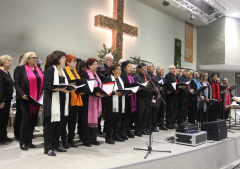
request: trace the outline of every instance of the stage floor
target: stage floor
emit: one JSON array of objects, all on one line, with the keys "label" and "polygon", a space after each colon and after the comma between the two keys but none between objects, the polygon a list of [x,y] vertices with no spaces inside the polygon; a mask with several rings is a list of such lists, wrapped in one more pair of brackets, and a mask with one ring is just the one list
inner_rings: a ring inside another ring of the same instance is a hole
[{"label": "stage floor", "polygon": [[[240,130],[232,130],[234,134],[228,132],[228,136],[230,139],[226,139],[222,141],[211,143],[207,143],[194,147],[176,144],[171,144],[163,140],[167,138],[167,137],[174,136],[174,130],[162,131],[153,133],[153,141],[154,141],[152,146],[153,150],[172,151],[171,153],[159,152],[153,152],[145,159],[146,152],[142,151],[135,151],[134,148],[147,148],[146,144],[149,140],[149,136],[145,135],[142,137],[135,137],[134,139],[130,139],[125,142],[118,142],[114,145],[110,145],[105,143],[104,137],[98,137],[98,139],[102,144],[99,146],[86,147],[81,145],[82,143],[78,140],[78,136],[75,140],[79,147],[77,148],[72,148],[68,149],[66,153],[62,153],[56,152],[57,156],[55,157],[51,157],[44,154],[43,143],[42,131],[43,127],[39,127],[40,132],[34,133],[34,137],[33,142],[37,147],[36,149],[29,149],[28,151],[24,151],[20,150],[18,141],[14,139],[14,142],[5,144],[0,144],[0,169],[25,168],[44,168],[48,169],[53,168],[63,169],[72,168],[82,168],[86,169],[95,168],[93,169],[102,168],[135,168],[134,165],[128,166],[130,164],[134,164],[148,162],[155,160],[165,159],[176,156],[180,156],[183,154],[210,147],[221,142],[226,142],[231,139],[231,137],[237,138],[240,134]],[[11,138],[14,138],[12,129],[8,128],[9,134],[7,135]],[[199,168],[197,167],[189,166],[189,168]],[[163,168],[160,166],[156,166],[156,168]],[[154,166],[148,167],[151,168],[155,168]],[[163,165],[167,167],[167,164]],[[148,168],[147,166],[142,168]]]}]

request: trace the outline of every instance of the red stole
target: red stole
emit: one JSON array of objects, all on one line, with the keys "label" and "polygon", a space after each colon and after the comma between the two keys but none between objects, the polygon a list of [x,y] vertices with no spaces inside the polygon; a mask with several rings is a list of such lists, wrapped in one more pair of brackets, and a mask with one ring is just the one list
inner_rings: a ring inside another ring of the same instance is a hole
[{"label": "red stole", "polygon": [[216,91],[215,82],[213,81],[212,82],[212,88],[213,98],[218,100],[218,103],[220,103],[220,86],[218,82],[216,82],[217,83],[217,92],[218,92],[216,95]]}]

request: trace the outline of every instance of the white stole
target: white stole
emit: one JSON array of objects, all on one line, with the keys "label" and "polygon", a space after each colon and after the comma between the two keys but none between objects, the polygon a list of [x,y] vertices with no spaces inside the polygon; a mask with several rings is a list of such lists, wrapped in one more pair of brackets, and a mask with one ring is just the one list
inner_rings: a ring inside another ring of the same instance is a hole
[{"label": "white stole", "polygon": [[[112,101],[113,109],[112,107],[113,112],[117,112],[115,113],[119,112],[119,96],[117,95],[113,95],[112,98],[113,98]],[[125,96],[122,96],[122,113],[125,113]],[[115,83],[113,91],[119,90],[118,89],[118,87],[114,76],[112,74],[111,77],[112,81],[115,81]],[[124,84],[121,78],[119,76],[118,78],[123,89],[124,89]]]},{"label": "white stole", "polygon": [[[51,114],[51,122],[56,122],[60,121],[61,112],[60,111],[60,100],[59,91],[55,92],[52,93],[52,97]],[[53,65],[54,69],[54,78],[53,85],[55,85],[59,84],[59,74],[57,69],[55,65]],[[64,115],[67,116],[68,116],[68,111],[69,97],[69,93],[66,93],[65,96],[66,96],[65,101],[65,108]],[[62,68],[61,71],[64,78],[65,76],[65,84],[68,84],[68,81],[66,76]]]}]

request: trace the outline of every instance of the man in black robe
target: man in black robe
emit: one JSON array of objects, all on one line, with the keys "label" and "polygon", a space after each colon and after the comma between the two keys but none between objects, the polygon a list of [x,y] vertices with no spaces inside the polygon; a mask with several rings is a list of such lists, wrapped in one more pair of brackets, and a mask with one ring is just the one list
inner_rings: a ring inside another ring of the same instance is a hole
[{"label": "man in black robe", "polygon": [[[97,70],[97,74],[101,81],[103,84],[103,82],[108,75],[109,70],[112,65],[112,64],[114,60],[113,55],[110,53],[105,56],[105,63],[102,65],[98,66]],[[103,134],[103,132],[101,130],[101,120],[102,116],[100,116],[100,118],[98,120],[98,134]],[[106,107],[106,98],[103,97],[101,100],[102,100],[102,113],[106,112],[104,110]]]},{"label": "man in black robe", "polygon": [[[165,103],[162,100],[160,103],[160,106],[157,113],[157,120],[159,124],[159,129],[162,130],[168,130],[165,125],[164,122],[165,109],[166,107]],[[158,75],[154,76],[157,78],[155,80],[159,82],[160,80],[162,85],[166,83],[166,81],[164,77],[163,79],[164,71],[163,67],[160,66],[156,68],[156,74]],[[164,92],[164,87],[160,87],[160,93],[162,98],[166,103],[166,92]]]}]

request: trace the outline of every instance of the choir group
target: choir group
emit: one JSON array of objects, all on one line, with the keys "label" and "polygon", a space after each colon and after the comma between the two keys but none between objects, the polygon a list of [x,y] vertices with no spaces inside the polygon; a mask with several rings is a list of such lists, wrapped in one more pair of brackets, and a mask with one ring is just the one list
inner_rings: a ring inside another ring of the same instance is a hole
[{"label": "choir group", "polygon": [[[8,70],[11,68],[12,60],[11,56],[6,55],[0,56],[0,143],[12,142],[13,140],[7,136],[7,129],[13,91],[16,90],[16,112],[14,128],[14,136],[20,141],[20,150],[27,150],[30,148],[36,148],[32,141],[34,128],[37,124],[38,118],[39,106],[34,105],[30,100],[40,101],[43,95],[43,113],[44,119],[43,123],[44,149],[44,153],[50,156],[56,156],[55,151],[62,152],[66,152],[69,147],[79,147],[74,143],[76,125],[78,135],[84,146],[100,145],[96,135],[105,133],[105,142],[109,144],[115,144],[115,142],[123,142],[136,136],[148,135],[152,132],[159,132],[159,130],[166,130],[175,128],[182,123],[187,122],[195,124],[197,120],[202,123],[228,118],[230,111],[223,106],[231,104],[231,92],[227,78],[222,79],[222,83],[227,87],[222,90],[221,80],[218,79],[217,74],[212,74],[211,81],[208,73],[202,73],[199,78],[199,72],[196,71],[192,73],[187,69],[176,68],[173,64],[169,66],[169,71],[164,78],[164,69],[159,65],[156,69],[154,63],[141,63],[138,65],[133,65],[128,61],[121,59],[118,64],[113,64],[114,59],[111,54],[106,54],[104,65],[98,65],[98,60],[94,58],[88,58],[86,62],[73,55],[67,54],[61,51],[55,51],[47,56],[44,73],[38,64],[39,60],[35,52],[28,52],[20,56],[18,65],[14,70],[13,80]],[[76,79],[85,79],[88,81],[94,80],[94,88],[102,88],[103,84],[114,82],[114,86],[111,94],[107,96],[99,91],[95,90],[91,92],[77,92],[77,89],[71,91],[63,85],[70,85],[77,87]],[[126,94],[123,92],[126,87],[136,84],[142,84],[146,82],[146,85],[140,85],[137,91]],[[175,91],[165,87],[166,83],[171,84],[175,84]],[[200,95],[197,91],[203,86],[208,86]],[[153,98],[158,102],[157,106],[152,106]],[[156,89],[152,81],[157,81],[159,84]],[[104,125],[102,131],[101,120],[104,119]],[[61,140],[63,149],[60,146],[60,140]],[[150,122],[150,114],[152,118]]]}]

